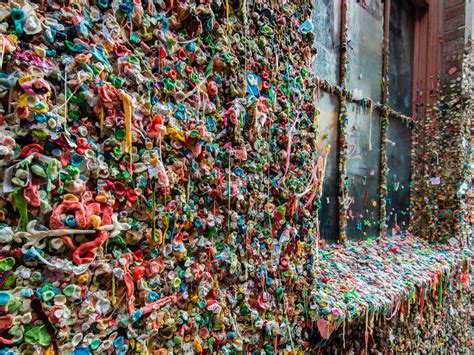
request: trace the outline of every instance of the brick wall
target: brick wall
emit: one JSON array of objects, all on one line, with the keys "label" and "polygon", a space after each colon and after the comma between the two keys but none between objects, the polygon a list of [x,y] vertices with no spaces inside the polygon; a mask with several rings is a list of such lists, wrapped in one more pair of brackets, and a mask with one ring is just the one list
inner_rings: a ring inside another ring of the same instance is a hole
[{"label": "brick wall", "polygon": [[472,82],[470,78],[466,78],[467,71],[472,70],[469,63],[471,44],[466,40],[468,34],[466,30],[467,10],[466,1],[454,0],[444,0],[443,23],[441,36],[442,58],[440,81],[441,85],[440,90],[438,125],[441,145],[438,153],[441,161],[440,170],[446,174],[437,192],[444,194],[445,200],[439,207],[439,215],[438,224],[441,239],[449,239],[455,237],[466,242],[466,218],[470,209],[466,203],[465,196],[459,193],[462,184],[466,181],[468,173],[467,164],[469,160],[469,149],[465,146],[469,139],[469,114],[472,101],[472,93],[470,89]]},{"label": "brick wall", "polygon": [[465,1],[457,0],[445,0],[444,7],[443,21],[442,38],[442,52],[443,56],[442,61],[442,77],[443,83],[451,82],[454,79],[461,77],[462,73],[462,68],[464,49],[465,49],[466,7]]},{"label": "brick wall", "polygon": [[[411,226],[416,234],[434,241],[449,240],[454,237],[465,242],[467,238],[465,232],[466,204],[459,192],[460,187],[466,178],[467,164],[469,160],[466,144],[469,138],[468,115],[472,93],[467,88],[472,87],[472,81],[466,84],[466,73],[473,70],[468,66],[470,42],[466,39],[471,37],[466,29],[472,30],[472,16],[467,10],[472,11],[472,0],[465,1],[459,0],[431,0],[428,11],[425,7],[420,12],[418,27],[418,42],[420,57],[415,72],[419,74],[415,80],[418,94],[415,99],[419,121],[414,133],[413,140],[412,196],[413,206]],[[434,178],[439,178],[442,184],[434,185],[429,181]],[[427,51],[428,55],[424,54],[423,50]],[[435,91],[437,81],[439,85]]]}]

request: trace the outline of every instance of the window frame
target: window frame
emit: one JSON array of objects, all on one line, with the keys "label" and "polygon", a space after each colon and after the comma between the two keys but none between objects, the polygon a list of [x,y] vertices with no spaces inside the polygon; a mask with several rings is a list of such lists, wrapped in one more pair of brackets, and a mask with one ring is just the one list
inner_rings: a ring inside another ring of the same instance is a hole
[{"label": "window frame", "polygon": [[[380,184],[378,188],[379,192],[379,237],[386,237],[388,233],[386,219],[387,188],[386,187],[388,171],[387,166],[387,134],[389,117],[402,120],[413,128],[415,123],[414,117],[409,117],[395,110],[389,106],[389,86],[390,32],[390,19],[392,0],[384,0],[383,19],[382,69],[383,83],[381,102],[373,102],[369,97],[358,100],[352,99],[352,93],[347,90],[348,44],[348,8],[349,0],[342,0],[341,5],[339,79],[338,85],[331,85],[322,78],[317,78],[321,88],[329,93],[338,97],[339,119],[337,130],[337,145],[338,183],[337,190],[338,198],[337,202],[338,218],[338,242],[343,243],[347,240],[346,232],[348,216],[348,210],[345,204],[348,198],[347,150],[347,109],[348,103],[354,103],[362,107],[366,107],[368,103],[375,106],[380,112]],[[427,0],[409,0],[416,8],[415,18],[413,58],[412,98],[411,102],[413,114],[417,117],[418,124],[423,124],[419,121],[428,107],[436,102],[436,76],[440,69],[441,63],[441,44],[438,37],[442,24],[442,1],[435,2]],[[413,145],[411,151],[411,167],[414,163]],[[412,225],[412,218],[410,214],[408,230]],[[410,186],[414,175],[410,171]],[[409,192],[410,200],[413,193],[412,187]],[[413,129],[411,140],[413,141]]]}]

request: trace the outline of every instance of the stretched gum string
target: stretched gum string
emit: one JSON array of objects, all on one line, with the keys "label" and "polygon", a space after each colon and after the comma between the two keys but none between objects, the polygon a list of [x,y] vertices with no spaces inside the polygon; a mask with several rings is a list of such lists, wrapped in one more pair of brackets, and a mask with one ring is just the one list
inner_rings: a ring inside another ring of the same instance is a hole
[{"label": "stretched gum string", "polygon": [[[95,240],[82,244],[74,251],[73,255],[73,259],[75,263],[79,265],[92,262],[96,256],[95,251],[98,247],[102,246],[108,238],[108,232],[104,230],[99,230],[98,235]],[[82,255],[87,255],[84,257],[80,256]]]},{"label": "stretched gum string", "polygon": [[[67,239],[68,235],[79,234],[92,234],[96,232],[92,230],[79,230],[75,231],[71,230],[51,230],[47,232],[60,232],[58,233],[51,233],[45,234],[41,233],[35,234],[30,234],[25,238],[29,240],[21,247],[22,253],[26,253],[29,247],[34,246],[41,247],[40,241],[41,242],[48,237],[55,237],[64,238],[67,244]],[[75,250],[76,248],[72,243],[69,237],[69,241],[72,245],[71,249]],[[14,238],[17,238],[16,234]]]},{"label": "stretched gum string", "polygon": [[69,249],[70,249],[74,252],[77,248],[72,241],[72,239],[67,235],[63,235],[65,236],[60,236],[60,237]]},{"label": "stretched gum string", "polygon": [[373,150],[372,143],[372,131],[373,121],[372,117],[373,109],[371,104],[369,107],[369,134],[368,141],[369,139],[368,146],[368,150],[371,151]]},{"label": "stretched gum string", "polygon": [[363,203],[364,210],[366,207],[368,202],[369,196],[368,190],[366,188],[364,200]]},{"label": "stretched gum string", "polygon": [[4,58],[5,46],[6,38],[3,36],[1,37],[2,41],[2,47],[0,63],[0,71],[2,70]]},{"label": "stretched gum string", "polygon": [[318,192],[318,186],[320,182],[320,181],[317,176],[317,172],[319,167],[320,166],[322,161],[321,157],[320,157],[312,172],[313,177],[312,180],[312,185],[310,189],[312,192],[306,203],[303,207],[304,209],[311,205],[311,204],[315,197],[317,192]]},{"label": "stretched gum string", "polygon": [[424,284],[422,284],[420,292],[421,293],[420,298],[420,319],[419,323],[420,327],[422,327],[423,319],[423,315],[425,300]]},{"label": "stretched gum string", "polygon": [[[67,89],[68,86],[67,81],[67,71],[65,66],[64,71],[64,130],[66,130],[66,125],[68,113],[68,106]],[[72,98],[72,95],[71,96]]]},{"label": "stretched gum string", "polygon": [[176,303],[178,298],[174,295],[173,295],[158,300],[145,306],[141,308],[142,312],[143,315],[147,315],[151,313],[158,308],[160,308],[169,303]]},{"label": "stretched gum string", "polygon": [[148,1],[147,11],[150,16],[152,16],[154,13],[154,6],[153,1]]},{"label": "stretched gum string", "polygon": [[100,129],[101,135],[103,134],[104,126],[104,110],[103,106],[101,106],[100,113]]},{"label": "stretched gum string", "polygon": [[132,110],[133,110],[131,99],[129,95],[125,93],[123,95],[123,105],[125,117],[125,121],[126,137],[125,135],[126,143],[126,150],[130,155],[130,164],[132,164],[132,118],[133,114]]},{"label": "stretched gum string", "polygon": [[165,9],[166,14],[167,13],[173,9],[174,7],[174,0],[169,0],[169,4],[168,8]]},{"label": "stretched gum string", "polygon": [[365,340],[365,354],[368,354],[368,350],[369,336],[368,327],[369,319],[368,321],[369,315],[369,311],[370,309],[368,305],[367,306],[366,311],[365,328],[365,336],[364,334]]},{"label": "stretched gum string", "polygon": [[286,176],[288,172],[290,163],[291,150],[293,137],[293,132],[296,125],[297,119],[296,117],[288,133],[288,140],[286,154],[286,159],[284,175],[280,178],[277,184],[277,188],[279,188],[282,182]]},{"label": "stretched gum string", "polygon": [[129,264],[130,254],[127,254],[123,256],[126,257],[127,261],[125,265],[123,266],[124,272],[124,281],[126,286],[127,306],[129,314],[130,319],[131,318],[135,311],[134,302],[134,285],[132,276],[130,275]]},{"label": "stretched gum string", "polygon": [[42,257],[40,253],[32,246],[33,247],[30,247],[29,251],[34,255],[43,263],[51,267],[55,267],[55,265],[46,260],[44,257]]},{"label": "stretched gum string", "polygon": [[133,314],[135,312],[134,301],[134,286],[132,277],[128,271],[127,271],[124,276],[124,281],[126,285],[127,302],[127,306],[130,318]]},{"label": "stretched gum string", "polygon": [[[293,204],[292,210],[292,214],[294,214],[296,210],[297,206],[298,200],[305,195],[310,191],[312,191],[312,193],[308,199],[307,203],[302,207],[305,208],[309,207],[319,191],[320,195],[322,191],[322,184],[320,184],[324,179],[328,155],[330,151],[330,146],[328,146],[323,156],[319,157],[317,164],[314,165],[311,172],[311,179],[306,188],[302,193],[297,196]],[[320,176],[318,179],[318,172],[320,172]]]}]

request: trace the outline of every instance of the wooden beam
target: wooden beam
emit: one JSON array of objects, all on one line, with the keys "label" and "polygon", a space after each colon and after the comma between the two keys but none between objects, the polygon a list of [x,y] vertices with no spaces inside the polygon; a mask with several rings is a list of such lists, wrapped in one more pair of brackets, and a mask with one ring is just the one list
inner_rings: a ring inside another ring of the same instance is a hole
[{"label": "wooden beam", "polygon": [[413,4],[414,5],[420,7],[424,7],[429,5],[429,0],[410,0]]}]

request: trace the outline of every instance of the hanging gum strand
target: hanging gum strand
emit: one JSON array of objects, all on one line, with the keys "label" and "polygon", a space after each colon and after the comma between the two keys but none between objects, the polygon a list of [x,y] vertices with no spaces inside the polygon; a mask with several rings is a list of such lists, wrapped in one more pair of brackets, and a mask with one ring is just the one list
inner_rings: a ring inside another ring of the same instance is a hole
[{"label": "hanging gum strand", "polygon": [[126,150],[130,155],[130,164],[132,164],[132,126],[133,112],[132,101],[130,97],[127,93],[123,93],[123,105],[125,117],[125,121],[126,137],[125,135],[126,143]]}]

